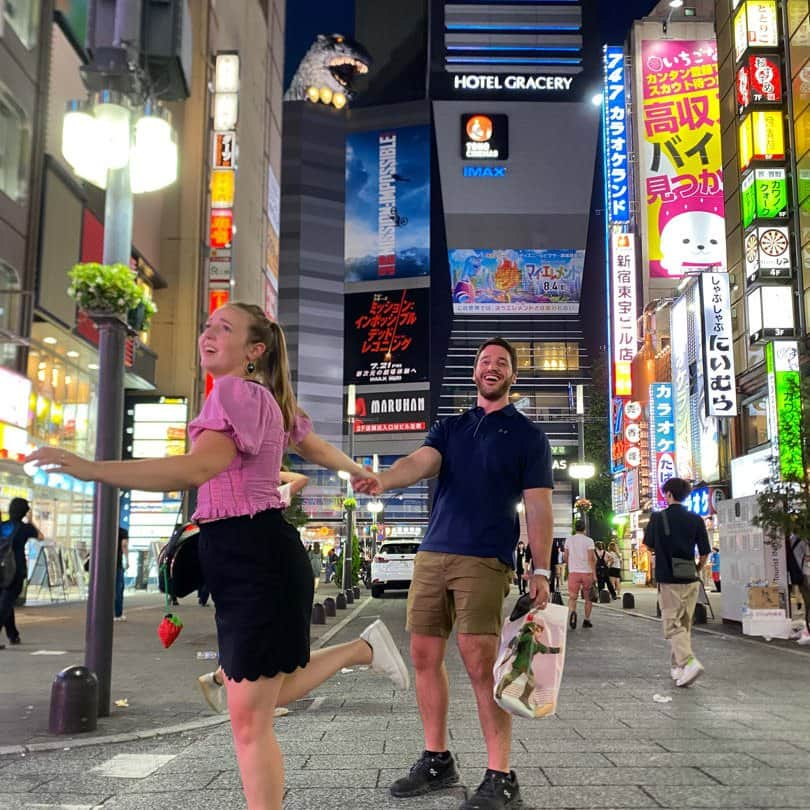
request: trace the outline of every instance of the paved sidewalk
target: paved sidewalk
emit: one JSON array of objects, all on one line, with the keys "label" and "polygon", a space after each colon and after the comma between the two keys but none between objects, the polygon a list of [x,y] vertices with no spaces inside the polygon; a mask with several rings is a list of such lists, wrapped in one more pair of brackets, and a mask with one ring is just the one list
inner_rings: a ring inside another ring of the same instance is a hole
[{"label": "paved sidewalk", "polygon": [[[165,611],[164,596],[158,593],[127,593],[125,598],[126,622],[115,623],[112,674],[112,700],[127,700],[128,707],[113,707],[109,718],[99,718],[97,731],[70,737],[53,737],[48,731],[51,684],[57,672],[68,666],[83,663],[86,603],[62,603],[18,609],[17,620],[23,644],[0,650],[0,753],[21,747],[58,747],[75,743],[86,744],[91,736],[112,735],[109,743],[133,737],[153,735],[157,730],[225,722],[227,717],[213,716],[203,699],[196,682],[197,676],[216,667],[215,660],[197,660],[197,653],[217,651],[213,606],[199,607],[195,594],[185,598],[174,610],[185,623],[181,634],[169,649],[164,649],[155,631]],[[313,644],[332,632],[371,593],[361,586],[361,599],[328,620],[326,625],[313,625],[311,629]],[[316,599],[337,595],[337,588],[332,584],[321,586]]]},{"label": "paved sidewalk", "polygon": [[[557,716],[537,721],[515,720],[512,765],[517,769],[526,807],[612,810],[810,808],[810,692],[807,688],[810,649],[785,648],[713,632],[696,632],[695,649],[708,668],[704,677],[689,689],[675,689],[668,678],[668,652],[659,623],[601,606],[594,609],[594,629],[569,633],[566,668]],[[386,790],[391,781],[404,773],[423,747],[414,693],[395,693],[388,681],[360,668],[335,677],[276,723],[287,766],[286,810],[350,808],[399,808],[410,810],[457,810],[465,791],[461,788],[411,800],[393,800]],[[245,807],[227,725],[147,741],[0,758],[0,807],[9,810],[41,808],[139,810],[164,806],[176,810],[240,810]],[[459,757],[465,787],[474,789],[484,772],[485,750],[471,692],[453,643],[447,663],[451,685],[450,746]],[[333,640],[346,641],[375,616],[381,613],[404,651],[404,599],[394,596],[362,603],[361,610]],[[153,667],[152,694],[167,684],[161,666]]]}]

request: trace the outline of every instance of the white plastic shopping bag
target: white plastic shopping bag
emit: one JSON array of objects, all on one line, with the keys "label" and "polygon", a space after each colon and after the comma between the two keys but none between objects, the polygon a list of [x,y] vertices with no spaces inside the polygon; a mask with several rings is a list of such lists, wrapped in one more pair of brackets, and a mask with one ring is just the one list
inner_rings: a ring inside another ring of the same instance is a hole
[{"label": "white plastic shopping bag", "polygon": [[501,633],[499,654],[494,669],[494,699],[500,707],[513,715],[530,718],[544,717],[555,713],[564,665],[568,612],[565,606],[550,604],[543,610],[534,609],[530,595],[526,594],[519,598],[510,616],[505,619]]}]

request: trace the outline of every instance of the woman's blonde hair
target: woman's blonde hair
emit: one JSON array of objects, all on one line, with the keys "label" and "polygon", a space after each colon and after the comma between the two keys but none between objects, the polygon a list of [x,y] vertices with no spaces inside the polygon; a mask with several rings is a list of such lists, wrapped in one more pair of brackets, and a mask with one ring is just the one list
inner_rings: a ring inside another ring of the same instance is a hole
[{"label": "woman's blonde hair", "polygon": [[285,337],[282,328],[276,323],[268,318],[264,312],[258,305],[239,302],[230,302],[226,304],[243,312],[249,316],[248,339],[250,343],[261,343],[265,345],[265,351],[255,363],[255,377],[267,387],[273,395],[282,413],[285,431],[289,432],[292,428],[299,410],[290,379],[289,364]]}]

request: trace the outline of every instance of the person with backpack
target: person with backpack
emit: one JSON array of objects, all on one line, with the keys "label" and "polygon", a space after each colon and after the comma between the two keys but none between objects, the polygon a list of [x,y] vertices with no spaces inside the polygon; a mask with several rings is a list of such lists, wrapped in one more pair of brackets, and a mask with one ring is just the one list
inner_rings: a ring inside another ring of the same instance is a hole
[{"label": "person with backpack", "polygon": [[602,542],[597,542],[595,547],[596,563],[596,574],[599,592],[607,588],[612,600],[617,598],[614,586],[610,579],[609,572],[609,558]]},{"label": "person with backpack", "polygon": [[310,624],[314,590],[311,565],[296,529],[285,521],[278,489],[282,456],[288,444],[307,461],[377,482],[377,477],[314,433],[311,422],[299,408],[292,388],[285,339],[281,327],[269,319],[258,305],[230,302],[209,315],[198,341],[201,371],[211,375],[215,383],[199,414],[190,424],[191,452],[161,459],[90,461],[55,447],[39,448],[26,461],[85,480],[99,481],[117,487],[154,491],[199,489],[194,519],[200,526],[199,556],[202,578],[209,588],[215,605],[220,664],[226,676],[227,700],[235,749],[248,810],[281,810],[284,791],[284,764],[273,721],[274,710],[304,696],[345,667],[370,665],[372,671],[388,676],[398,690],[409,688],[409,673],[389,631],[378,618],[351,641],[310,652]]},{"label": "person with backpack", "polygon": [[[21,643],[21,638],[15,622],[14,605],[21,592],[27,576],[26,545],[29,539],[43,539],[43,535],[33,524],[24,521],[31,508],[26,498],[14,497],[9,504],[9,519],[0,523],[0,568],[3,572],[0,576],[0,627],[4,628],[10,644],[17,645]],[[4,645],[0,644],[0,649],[4,649]]]}]

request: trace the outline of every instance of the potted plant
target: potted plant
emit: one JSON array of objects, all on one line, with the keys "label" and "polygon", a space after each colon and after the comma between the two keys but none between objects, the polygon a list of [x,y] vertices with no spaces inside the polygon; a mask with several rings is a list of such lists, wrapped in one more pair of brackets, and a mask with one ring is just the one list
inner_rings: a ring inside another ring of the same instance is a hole
[{"label": "potted plant", "polygon": [[143,288],[138,285],[133,271],[125,264],[116,264],[108,265],[91,262],[75,264],[68,273],[71,282],[68,288],[68,295],[75,300],[79,307],[91,313],[100,313],[118,315],[127,320],[131,327],[137,331],[148,330],[151,317],[156,313],[157,309]]}]

